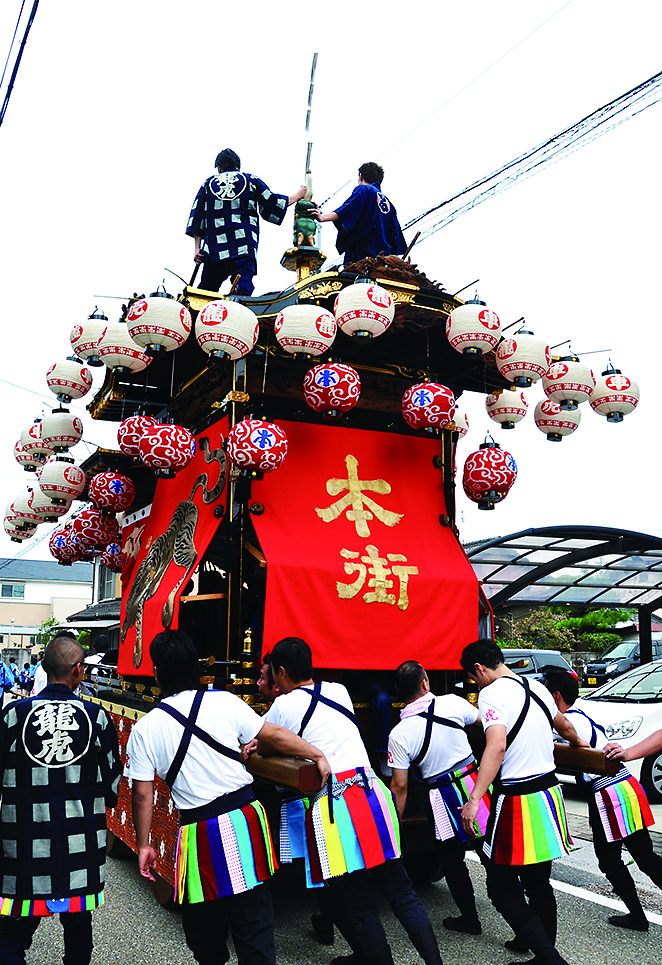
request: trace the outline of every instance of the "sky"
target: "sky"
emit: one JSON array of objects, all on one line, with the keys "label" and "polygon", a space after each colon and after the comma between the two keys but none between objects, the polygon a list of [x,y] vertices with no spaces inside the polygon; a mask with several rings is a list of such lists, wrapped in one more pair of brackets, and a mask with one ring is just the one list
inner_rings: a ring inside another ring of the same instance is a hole
[{"label": "sky", "polygon": [[[255,0],[243,20],[240,7],[200,0],[184,6],[122,0],[100,5],[83,0],[41,0],[0,136],[0,240],[2,343],[0,358],[0,505],[9,504],[31,478],[13,460],[13,446],[23,428],[56,405],[44,378],[51,363],[70,354],[69,331],[97,306],[117,320],[122,302],[105,296],[153,291],[163,280],[174,295],[182,284],[164,269],[191,276],[193,242],[184,233],[191,202],[221,147],[233,146],[245,169],[261,176],[273,190],[290,194],[302,181],[305,158],[304,124],[312,55],[319,52],[312,118],[314,197],[330,210],[351,191],[360,162],[377,159],[386,168],[384,187],[404,223],[661,70],[662,7],[653,0],[507,0],[383,7],[378,15],[341,0],[330,6],[294,8]],[[640,385],[641,401],[636,411],[614,426],[583,404],[581,428],[560,443],[549,443],[533,422],[533,408],[543,394],[539,384],[528,391],[529,416],[513,430],[504,431],[486,416],[483,395],[464,393],[458,405],[469,415],[471,431],[458,445],[458,483],[464,459],[490,432],[516,459],[520,473],[505,502],[483,513],[458,490],[458,523],[465,542],[537,526],[566,524],[615,526],[662,535],[659,483],[662,457],[657,424],[660,357],[659,228],[662,204],[659,172],[662,102],[551,167],[464,215],[412,250],[412,261],[453,293],[477,277],[480,297],[508,324],[521,317],[551,345],[570,338],[574,351],[609,350],[585,358],[598,373],[609,360]],[[278,264],[291,240],[291,217],[280,228],[262,224],[256,292],[286,288],[295,278]],[[92,395],[70,407],[84,417],[85,438],[71,453],[83,460],[96,445],[114,445],[116,425],[94,421],[84,410]],[[34,539],[20,547],[3,534],[0,555],[50,559],[46,536],[53,526],[40,526]],[[0,8],[0,57],[4,63],[21,3],[8,0]],[[323,226],[322,247],[333,258],[335,227]],[[104,370],[94,369],[95,388],[103,382]]]}]

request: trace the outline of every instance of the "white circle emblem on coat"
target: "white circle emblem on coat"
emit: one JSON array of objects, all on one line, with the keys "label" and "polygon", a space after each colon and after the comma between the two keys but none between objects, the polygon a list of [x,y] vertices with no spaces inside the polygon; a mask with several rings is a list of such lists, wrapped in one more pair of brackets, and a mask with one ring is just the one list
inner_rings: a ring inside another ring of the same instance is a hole
[{"label": "white circle emblem on coat", "polygon": [[220,200],[232,200],[240,196],[245,190],[248,184],[248,179],[240,172],[234,171],[232,172],[223,172],[212,177],[209,182],[209,188],[213,195]]}]

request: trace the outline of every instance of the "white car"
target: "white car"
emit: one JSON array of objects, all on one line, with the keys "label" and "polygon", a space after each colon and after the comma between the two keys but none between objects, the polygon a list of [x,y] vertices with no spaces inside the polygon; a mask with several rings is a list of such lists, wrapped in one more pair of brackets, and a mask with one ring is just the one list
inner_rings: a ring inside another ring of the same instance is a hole
[{"label": "white car", "polygon": [[[627,748],[637,743],[662,728],[662,659],[637,667],[604,685],[594,692],[578,699],[575,706],[583,711],[605,730],[607,737]],[[640,781],[651,803],[662,803],[662,751],[646,758],[627,762],[627,767]]]}]

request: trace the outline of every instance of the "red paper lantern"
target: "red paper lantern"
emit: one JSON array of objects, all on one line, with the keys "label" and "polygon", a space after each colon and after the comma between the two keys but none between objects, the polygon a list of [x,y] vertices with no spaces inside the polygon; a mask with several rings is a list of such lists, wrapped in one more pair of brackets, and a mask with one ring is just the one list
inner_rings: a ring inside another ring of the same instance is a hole
[{"label": "red paper lantern", "polygon": [[112,542],[116,542],[119,538],[119,527],[115,516],[107,512],[92,508],[85,508],[78,513],[71,523],[73,531],[83,548],[92,548],[105,547]]},{"label": "red paper lantern", "polygon": [[139,453],[141,461],[150,468],[157,471],[157,475],[167,478],[173,478],[175,473],[185,468],[192,460],[196,451],[196,445],[195,440],[189,430],[181,426],[170,424],[158,424],[146,429],[140,440]]},{"label": "red paper lantern", "polygon": [[136,458],[140,458],[140,440],[146,430],[159,424],[157,420],[149,416],[135,415],[124,420],[119,426],[117,435],[119,448],[124,454]]},{"label": "red paper lantern", "polygon": [[303,382],[303,392],[306,403],[316,412],[343,413],[352,409],[359,400],[361,389],[361,384],[359,375],[351,366],[337,363],[329,363],[316,366],[308,371]]},{"label": "red paper lantern", "polygon": [[507,495],[517,476],[517,468],[514,458],[493,441],[487,441],[480,446],[479,450],[469,455],[464,465],[463,478],[463,489],[468,498],[478,504],[478,508],[484,510],[493,510],[496,502],[503,500]]},{"label": "red paper lantern", "polygon": [[117,541],[109,544],[99,558],[99,562],[108,569],[119,574],[122,570],[122,559],[121,544]]},{"label": "red paper lantern", "polygon": [[75,561],[80,560],[80,547],[77,541],[72,540],[73,531],[70,526],[63,527],[54,530],[49,539],[49,548],[51,555],[63,565],[70,565]]},{"label": "red paper lantern", "polygon": [[227,452],[229,457],[236,466],[243,470],[256,470],[262,472],[268,472],[278,469],[286,456],[288,443],[286,434],[280,427],[272,423],[259,420],[245,420],[236,424],[230,431],[227,438]]},{"label": "red paper lantern", "polygon": [[135,487],[131,479],[118,473],[109,471],[96,474],[90,481],[88,489],[90,502],[98,509],[105,509],[114,512],[125,512],[132,504],[135,497]]},{"label": "red paper lantern", "polygon": [[404,419],[413,429],[442,429],[448,426],[452,422],[456,407],[456,401],[453,393],[446,386],[431,382],[425,382],[412,386],[406,390],[402,398],[401,408]]}]

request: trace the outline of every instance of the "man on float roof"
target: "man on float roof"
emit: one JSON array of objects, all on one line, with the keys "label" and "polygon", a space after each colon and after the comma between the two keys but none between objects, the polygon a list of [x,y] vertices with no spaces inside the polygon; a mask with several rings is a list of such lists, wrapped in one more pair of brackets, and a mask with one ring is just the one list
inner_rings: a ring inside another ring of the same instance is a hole
[{"label": "man on float roof", "polygon": [[323,214],[316,208],[310,213],[321,222],[334,221],[338,230],[336,246],[339,253],[344,253],[344,265],[382,254],[403,255],[407,246],[398,221],[395,207],[381,190],[381,183],[384,177],[384,169],[375,162],[365,162],[359,169],[359,183],[347,200],[336,210]]},{"label": "man on float roof", "polygon": [[218,291],[223,280],[240,275],[235,294],[251,295],[254,289],[253,278],[257,270],[256,257],[259,239],[259,217],[278,225],[282,223],[288,206],[304,197],[307,189],[303,186],[290,196],[271,192],[265,182],[253,175],[241,171],[240,157],[231,149],[225,148],[215,158],[216,174],[207,179],[199,189],[190,214],[186,234],[195,240],[194,261],[204,265],[199,287],[209,291]]}]

